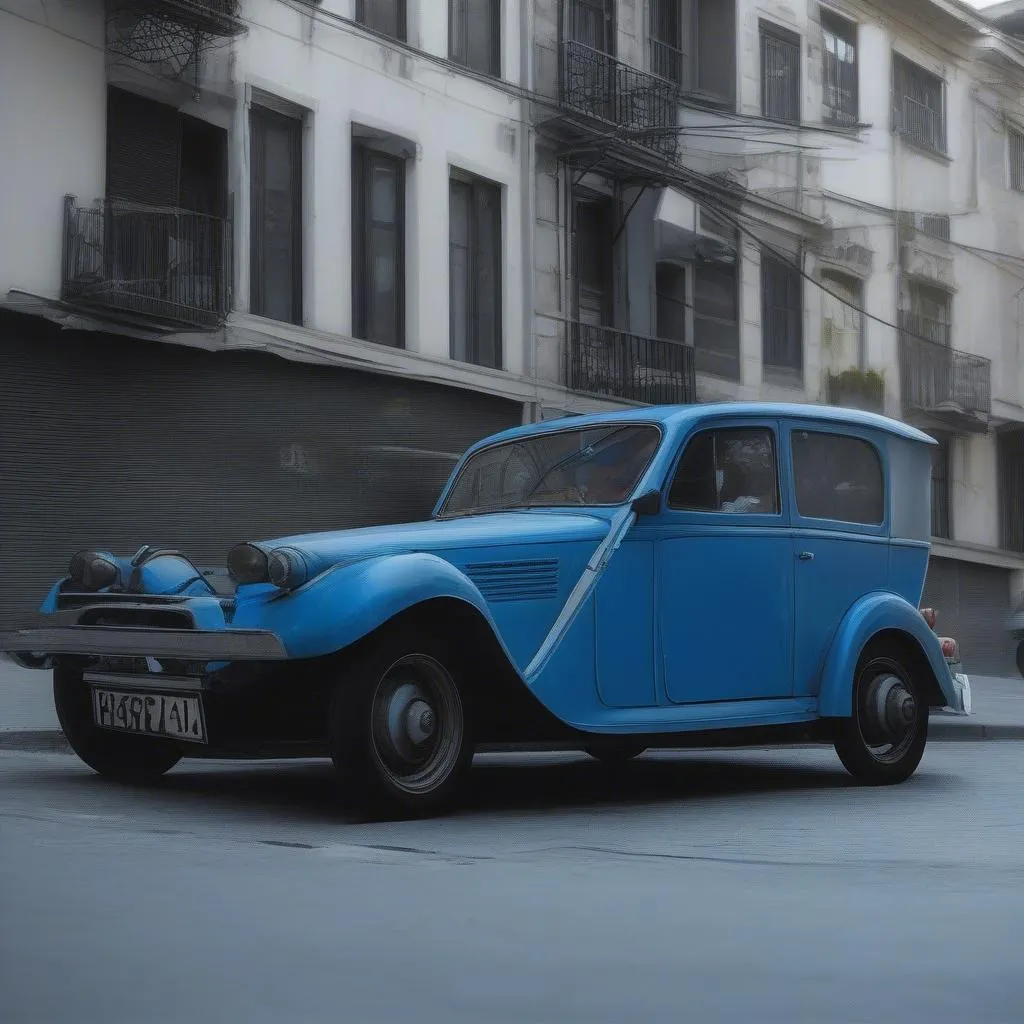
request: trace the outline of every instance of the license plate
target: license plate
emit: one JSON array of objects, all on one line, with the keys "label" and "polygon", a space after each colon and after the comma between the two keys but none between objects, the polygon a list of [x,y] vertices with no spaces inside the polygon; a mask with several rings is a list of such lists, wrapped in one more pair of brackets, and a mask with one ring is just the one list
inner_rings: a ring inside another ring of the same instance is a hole
[{"label": "license plate", "polygon": [[124,692],[95,687],[93,691],[93,723],[102,728],[140,735],[166,737],[189,742],[206,743],[207,739],[201,697],[197,695]]}]

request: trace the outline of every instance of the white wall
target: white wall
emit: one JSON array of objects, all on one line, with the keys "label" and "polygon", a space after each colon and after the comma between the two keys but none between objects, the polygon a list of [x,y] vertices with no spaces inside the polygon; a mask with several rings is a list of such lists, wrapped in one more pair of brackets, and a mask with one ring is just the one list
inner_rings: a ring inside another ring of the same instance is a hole
[{"label": "white wall", "polygon": [[27,0],[8,2],[0,15],[0,136],[3,140],[0,167],[0,298],[13,288],[52,298],[59,296],[61,279],[62,207],[64,194],[72,194],[85,204],[104,194],[106,93],[104,57],[103,12],[101,0],[84,0],[80,3]]},{"label": "white wall", "polygon": [[[306,274],[306,326],[346,336],[351,333],[351,136],[353,123],[387,132],[413,143],[415,154],[407,166],[407,349],[445,359],[448,355],[448,167],[452,166],[502,185],[504,260],[503,299],[505,368],[517,374],[523,370],[521,187],[519,101],[497,88],[471,79],[347,28],[311,18],[273,0],[249,4],[250,31],[239,46],[236,69],[240,102],[234,151],[238,162],[235,172],[238,306],[248,305],[248,106],[253,88],[276,95],[307,111]],[[441,57],[447,54],[447,7],[433,0],[410,4],[410,28],[421,47]],[[503,68],[518,76],[518,22],[510,4],[505,4]],[[352,4],[326,4],[344,15]]]}]

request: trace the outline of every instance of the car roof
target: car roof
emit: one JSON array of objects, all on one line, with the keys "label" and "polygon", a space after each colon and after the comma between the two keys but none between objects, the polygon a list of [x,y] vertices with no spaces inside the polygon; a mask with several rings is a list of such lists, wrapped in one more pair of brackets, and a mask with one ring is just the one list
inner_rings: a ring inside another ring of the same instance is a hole
[{"label": "car roof", "polygon": [[649,406],[583,415],[571,415],[515,427],[484,439],[474,447],[570,428],[580,428],[618,422],[650,422],[676,432],[687,429],[691,424],[705,419],[722,417],[793,418],[872,429],[929,446],[937,443],[931,436],[907,424],[875,413],[832,406],[799,403],[721,402],[701,404]]}]

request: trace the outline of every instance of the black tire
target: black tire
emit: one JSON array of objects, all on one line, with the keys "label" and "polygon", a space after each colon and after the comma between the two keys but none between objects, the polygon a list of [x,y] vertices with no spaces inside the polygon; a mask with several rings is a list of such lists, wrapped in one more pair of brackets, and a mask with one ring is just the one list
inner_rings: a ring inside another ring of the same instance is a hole
[{"label": "black tire", "polygon": [[619,740],[601,740],[587,745],[584,749],[588,755],[604,764],[613,766],[622,765],[637,758],[647,750],[647,746],[641,741]]},{"label": "black tire", "polygon": [[852,716],[837,721],[834,737],[835,750],[847,771],[861,783],[869,785],[889,785],[903,782],[915,772],[922,758],[927,741],[929,710],[921,688],[906,665],[901,655],[888,649],[876,648],[864,650],[855,672]]},{"label": "black tire", "polygon": [[339,679],[332,696],[329,721],[333,762],[354,801],[367,816],[379,820],[409,819],[440,815],[453,808],[461,792],[474,754],[471,718],[460,684],[458,662],[445,638],[410,625],[383,629],[353,653],[338,658]]},{"label": "black tire", "polygon": [[1024,640],[1021,640],[1017,647],[1016,656],[1017,667],[1021,675],[1024,676]]},{"label": "black tire", "polygon": [[65,737],[75,753],[85,764],[104,777],[124,784],[143,785],[154,782],[173,768],[183,756],[179,745],[169,740],[122,734],[94,726],[92,717],[91,688],[83,679],[80,671],[58,665],[53,674],[53,690],[56,713]]}]

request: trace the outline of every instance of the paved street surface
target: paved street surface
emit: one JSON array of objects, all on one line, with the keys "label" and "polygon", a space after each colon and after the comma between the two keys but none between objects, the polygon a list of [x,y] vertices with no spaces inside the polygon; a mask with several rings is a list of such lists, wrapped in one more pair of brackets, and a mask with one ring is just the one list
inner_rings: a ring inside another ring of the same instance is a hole
[{"label": "paved street surface", "polygon": [[66,755],[0,751],[0,1019],[13,1024],[304,1022],[491,1024],[630,1022],[866,1024],[877,1021],[1018,1024],[1024,1014],[1020,942],[1024,904],[1024,743],[932,744],[918,775],[904,787],[854,788],[827,749],[648,755],[616,777],[580,755],[491,755],[477,759],[469,809],[447,820],[379,825],[352,822],[336,808],[330,774],[320,764],[184,764],[155,791],[125,790],[103,781]]}]

